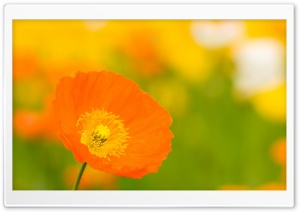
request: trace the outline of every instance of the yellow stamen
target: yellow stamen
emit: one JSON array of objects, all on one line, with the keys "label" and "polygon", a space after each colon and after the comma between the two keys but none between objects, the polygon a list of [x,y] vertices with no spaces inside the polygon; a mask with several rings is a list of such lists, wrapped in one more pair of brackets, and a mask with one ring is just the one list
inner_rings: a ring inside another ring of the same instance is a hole
[{"label": "yellow stamen", "polygon": [[87,112],[81,115],[76,124],[82,127],[81,136],[81,143],[87,146],[91,154],[95,155],[101,158],[106,158],[109,160],[111,156],[116,156],[118,157],[124,154],[124,151],[128,145],[126,141],[129,138],[128,133],[124,126],[123,121],[119,119],[119,117],[102,109],[103,110],[94,110],[90,113]]}]

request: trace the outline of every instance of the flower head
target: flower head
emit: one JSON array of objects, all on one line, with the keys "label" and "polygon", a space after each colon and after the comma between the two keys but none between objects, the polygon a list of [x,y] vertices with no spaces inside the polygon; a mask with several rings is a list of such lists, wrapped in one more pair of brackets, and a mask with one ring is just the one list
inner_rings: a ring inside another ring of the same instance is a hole
[{"label": "flower head", "polygon": [[104,71],[101,72],[77,73],[75,78],[67,77],[62,78],[57,86],[56,95],[54,106],[57,116],[60,130],[60,136],[64,143],[65,147],[72,151],[76,160],[81,163],[85,162],[96,169],[122,176],[136,178],[140,178],[146,174],[156,172],[164,159],[171,150],[171,139],[173,135],[169,128],[171,124],[172,120],[167,110],[163,108],[145,92],[141,90],[137,84],[132,81],[127,79],[120,75]]}]

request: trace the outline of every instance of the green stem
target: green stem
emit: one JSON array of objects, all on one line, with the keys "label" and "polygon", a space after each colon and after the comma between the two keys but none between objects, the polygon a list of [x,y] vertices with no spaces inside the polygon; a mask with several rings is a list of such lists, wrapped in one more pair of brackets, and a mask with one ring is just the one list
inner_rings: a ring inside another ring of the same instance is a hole
[{"label": "green stem", "polygon": [[73,190],[78,190],[78,186],[80,182],[81,178],[87,164],[88,163],[84,162],[81,167],[76,180],[73,187]]}]

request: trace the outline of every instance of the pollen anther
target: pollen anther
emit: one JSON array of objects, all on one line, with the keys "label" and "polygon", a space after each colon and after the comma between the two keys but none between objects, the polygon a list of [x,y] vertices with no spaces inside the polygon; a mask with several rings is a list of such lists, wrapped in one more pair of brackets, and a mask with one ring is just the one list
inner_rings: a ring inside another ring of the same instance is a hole
[{"label": "pollen anther", "polygon": [[123,122],[119,117],[102,109],[103,110],[94,110],[90,113],[87,112],[81,115],[81,116],[77,122],[77,125],[82,127],[81,134],[81,143],[86,145],[91,153],[101,158],[106,158],[109,160],[109,156],[116,156],[118,157],[122,155],[128,144],[126,142],[129,137],[128,134],[128,129],[125,129]]}]

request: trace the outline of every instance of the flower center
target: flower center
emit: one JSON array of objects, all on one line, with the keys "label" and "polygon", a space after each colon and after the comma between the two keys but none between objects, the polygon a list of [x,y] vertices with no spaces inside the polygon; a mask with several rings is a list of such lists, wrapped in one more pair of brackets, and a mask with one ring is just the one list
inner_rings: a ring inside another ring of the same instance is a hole
[{"label": "flower center", "polygon": [[92,134],[93,138],[92,139],[93,144],[96,145],[102,146],[105,141],[106,141],[110,134],[110,131],[108,127],[101,124],[102,125],[97,126],[95,130]]},{"label": "flower center", "polygon": [[128,145],[126,141],[129,138],[128,133],[128,129],[125,129],[123,122],[119,117],[102,109],[103,110],[94,110],[90,113],[87,112],[81,115],[77,122],[77,126],[81,126],[82,129],[81,134],[81,138],[80,142],[88,147],[90,153],[97,156],[101,158],[106,158],[109,160],[111,156],[116,156],[118,157],[124,154],[124,151]]}]

